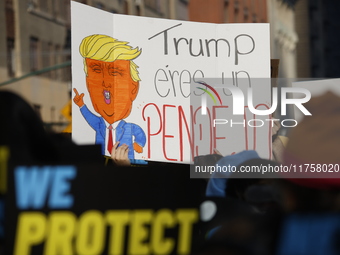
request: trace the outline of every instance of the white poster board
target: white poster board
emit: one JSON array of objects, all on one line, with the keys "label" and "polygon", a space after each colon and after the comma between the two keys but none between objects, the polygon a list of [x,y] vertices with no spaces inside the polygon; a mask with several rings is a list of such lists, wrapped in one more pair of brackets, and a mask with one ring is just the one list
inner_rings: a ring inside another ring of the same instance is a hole
[{"label": "white poster board", "polygon": [[[211,153],[211,148],[197,147],[193,137],[199,135],[200,125],[192,125],[192,112],[196,111],[190,107],[190,83],[196,80],[203,80],[207,78],[219,79],[240,77],[251,78],[270,78],[269,24],[213,24],[151,18],[114,14],[90,7],[73,1],[71,7],[72,21],[72,85],[79,95],[84,94],[82,98],[85,105],[94,116],[101,117],[95,109],[88,89],[90,85],[86,85],[88,80],[84,70],[84,58],[80,53],[80,46],[84,38],[93,35],[105,35],[127,43],[132,50],[137,48],[142,52],[132,61],[137,65],[140,79],[138,94],[132,102],[128,102],[131,106],[131,112],[122,119],[126,124],[131,123],[141,128],[145,135],[145,142],[136,141],[143,149],[142,153],[133,152],[133,144],[137,138],[130,126],[131,144],[129,144],[134,158],[157,161],[166,161],[184,163],[192,162],[194,156]],[[212,143],[222,154],[226,155],[239,152],[246,149],[256,149],[263,158],[271,158],[271,142],[270,123],[266,122],[262,130],[249,127],[234,127],[232,133]],[[97,143],[99,131],[89,125],[77,104],[73,103],[72,110],[72,137],[77,144],[90,144]],[[264,104],[270,106],[271,99],[269,79],[268,84],[264,84],[254,87],[254,95],[256,104]],[[103,97],[97,107],[106,107],[103,102],[111,104],[114,98],[122,104],[114,95],[118,91],[102,88],[100,93]],[[229,111],[220,111],[216,117],[230,119],[232,115],[230,104]],[[107,141],[104,141],[103,152],[107,155]],[[216,132],[230,132],[219,126]],[[222,102],[232,103],[230,96]],[[102,136],[107,140],[108,130],[106,126],[106,138],[103,130]],[[96,67],[90,67],[92,73],[96,73]],[[240,86],[242,91],[246,92],[247,86]],[[268,120],[268,115],[260,117]],[[105,71],[108,64],[103,64]],[[77,94],[73,91],[72,98]],[[92,47],[90,42],[86,47]],[[124,76],[118,73],[118,77]],[[241,115],[241,119],[247,118]]]}]

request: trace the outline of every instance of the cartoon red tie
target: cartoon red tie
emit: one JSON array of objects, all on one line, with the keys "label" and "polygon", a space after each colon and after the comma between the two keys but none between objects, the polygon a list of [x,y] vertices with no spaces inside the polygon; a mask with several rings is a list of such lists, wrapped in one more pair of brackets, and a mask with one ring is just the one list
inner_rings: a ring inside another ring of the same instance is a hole
[{"label": "cartoon red tie", "polygon": [[112,150],[113,145],[112,132],[112,125],[109,125],[109,135],[107,148],[110,155]]}]

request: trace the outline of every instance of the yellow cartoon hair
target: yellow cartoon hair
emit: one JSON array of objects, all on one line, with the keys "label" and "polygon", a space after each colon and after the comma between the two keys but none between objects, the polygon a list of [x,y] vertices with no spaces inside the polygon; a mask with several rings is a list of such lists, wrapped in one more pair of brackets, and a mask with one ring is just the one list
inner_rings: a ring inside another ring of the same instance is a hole
[{"label": "yellow cartoon hair", "polygon": [[105,35],[100,35],[96,34],[94,35],[88,36],[83,39],[79,47],[80,53],[84,59],[84,70],[87,75],[87,68],[85,58],[89,58],[106,62],[112,62],[116,60],[130,60],[130,69],[131,77],[135,82],[140,81],[137,69],[138,67],[132,60],[136,58],[141,54],[141,50],[138,49],[138,47],[133,49],[131,46],[127,45],[128,42],[119,41],[109,36]]}]

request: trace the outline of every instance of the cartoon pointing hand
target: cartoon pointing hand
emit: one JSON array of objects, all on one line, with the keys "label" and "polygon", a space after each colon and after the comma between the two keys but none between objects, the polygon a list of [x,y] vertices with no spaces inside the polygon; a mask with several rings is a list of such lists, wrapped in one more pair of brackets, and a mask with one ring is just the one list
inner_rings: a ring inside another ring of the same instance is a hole
[{"label": "cartoon pointing hand", "polygon": [[83,96],[84,98],[84,93],[83,93],[79,95],[79,94],[76,88],[73,89],[76,94],[73,99],[74,103],[80,107],[81,107],[84,105]]}]

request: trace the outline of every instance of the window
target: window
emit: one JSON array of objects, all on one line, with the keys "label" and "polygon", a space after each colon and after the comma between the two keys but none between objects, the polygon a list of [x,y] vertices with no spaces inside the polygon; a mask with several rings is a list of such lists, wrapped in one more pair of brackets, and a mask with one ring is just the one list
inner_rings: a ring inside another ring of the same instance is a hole
[{"label": "window", "polygon": [[235,9],[234,12],[234,21],[232,22],[237,23],[239,22],[239,13],[238,9]]},{"label": "window", "polygon": [[49,1],[47,0],[39,0],[39,1],[38,5],[40,10],[44,12],[49,12]]},{"label": "window", "polygon": [[13,0],[6,0],[5,5],[6,9],[13,9]]},{"label": "window", "polygon": [[124,14],[129,14],[129,6],[127,1],[125,1],[124,4]]},{"label": "window", "polygon": [[146,0],[145,2],[145,6],[146,6],[151,9],[159,13],[161,13],[161,2],[158,0]]},{"label": "window", "polygon": [[255,14],[253,14],[253,18],[252,22],[255,23],[257,23],[257,15]]},{"label": "window", "polygon": [[139,5],[136,5],[135,8],[135,15],[137,16],[141,16],[141,9]]},{"label": "window", "polygon": [[[42,50],[41,52],[42,68],[46,68],[49,67],[49,44],[47,42],[43,41],[42,40],[41,45]],[[50,76],[50,73],[48,72],[46,72],[42,74],[43,76],[48,77]]]},{"label": "window", "polygon": [[15,23],[14,12],[12,2],[11,4],[6,1],[6,8],[4,14],[5,14],[6,30],[7,38],[15,38]]},{"label": "window", "polygon": [[246,7],[245,6],[243,11],[244,17],[244,22],[248,22],[249,12],[248,8]]},{"label": "window", "polygon": [[65,9],[65,5],[64,1],[60,0],[58,1],[53,2],[54,4],[54,17],[57,18],[64,19],[65,13],[66,12]]},{"label": "window", "polygon": [[39,42],[38,38],[34,37],[30,37],[30,67],[31,71],[35,71],[38,70],[39,66],[39,56],[38,52],[39,48]]},{"label": "window", "polygon": [[[62,77],[63,81],[70,81],[71,79],[71,68],[69,65],[68,67],[64,67],[63,69],[63,73]],[[65,52],[65,57],[63,57],[63,58],[65,62],[67,61],[71,61],[71,55],[68,51],[66,54]]]},{"label": "window", "polygon": [[[54,57],[54,63],[56,64],[60,64],[62,62],[61,59],[62,55],[61,57],[61,50],[59,45],[57,45],[55,46]],[[62,74],[62,70],[60,69],[56,69],[55,72],[55,79],[60,80],[61,80]]]},{"label": "window", "polygon": [[[53,66],[54,66],[56,62],[55,59],[55,53],[56,55],[55,49],[52,43],[49,43],[48,46],[48,54],[49,62],[48,66],[52,67]],[[56,79],[56,72],[57,71],[53,70],[49,72],[49,77],[53,79]]]},{"label": "window", "polygon": [[227,1],[225,1],[224,8],[224,23],[228,23],[229,21],[229,8],[230,10],[229,6],[230,8],[229,4],[229,0]]},{"label": "window", "polygon": [[7,64],[8,76],[10,77],[14,77],[15,75],[15,58],[14,43],[14,39],[12,38],[7,38]]}]

